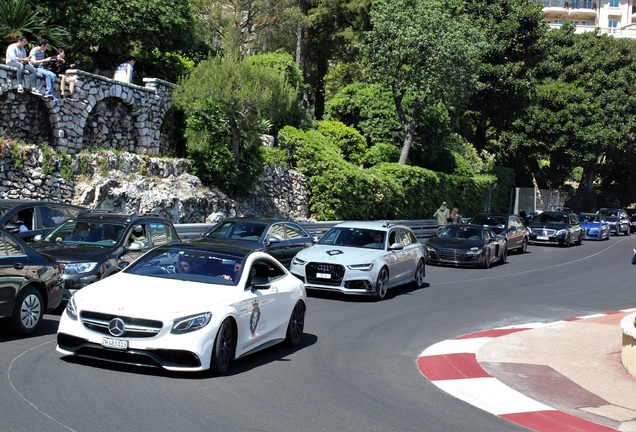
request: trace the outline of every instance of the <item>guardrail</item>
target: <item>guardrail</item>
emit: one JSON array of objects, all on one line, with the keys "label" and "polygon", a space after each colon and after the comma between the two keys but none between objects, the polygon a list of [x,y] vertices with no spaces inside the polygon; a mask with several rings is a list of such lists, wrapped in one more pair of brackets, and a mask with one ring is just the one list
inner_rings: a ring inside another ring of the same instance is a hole
[{"label": "guardrail", "polygon": [[217,224],[197,223],[190,223],[186,224],[173,224],[179,236],[182,241],[188,241],[201,235]]},{"label": "guardrail", "polygon": [[[412,229],[418,240],[422,243],[437,234],[438,230],[437,220],[431,219],[424,219],[422,220],[394,220],[382,221],[395,225],[397,224],[406,226]],[[202,234],[216,224],[194,223],[189,224],[174,224],[177,232],[183,241],[188,241]],[[330,229],[337,224],[344,221],[320,221],[316,222],[299,222],[298,224],[315,237],[319,239]]]}]

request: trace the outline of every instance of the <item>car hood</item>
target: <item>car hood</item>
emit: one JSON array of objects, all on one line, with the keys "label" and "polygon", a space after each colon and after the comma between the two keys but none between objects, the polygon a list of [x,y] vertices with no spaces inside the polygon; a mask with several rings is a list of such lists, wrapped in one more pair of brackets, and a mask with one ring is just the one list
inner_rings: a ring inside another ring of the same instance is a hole
[{"label": "car hood", "polygon": [[618,221],[620,219],[617,217],[607,217],[606,215],[606,220],[607,222],[611,222],[614,223]]},{"label": "car hood", "polygon": [[529,228],[533,230],[538,229],[546,229],[559,230],[571,228],[569,227],[571,226],[562,224],[546,223],[530,223]]},{"label": "car hood", "polygon": [[97,246],[82,244],[68,244],[45,242],[33,242],[29,244],[31,247],[39,252],[45,253],[56,258],[60,263],[79,262],[85,262],[94,260],[98,257],[103,257],[108,251],[113,249],[113,247]]},{"label": "car hood", "polygon": [[121,315],[148,316],[167,315],[181,315],[205,310],[210,311],[212,307],[220,303],[226,303],[236,296],[238,287],[177,280],[119,273],[87,286],[76,292],[74,296],[77,306],[81,309]]},{"label": "car hood", "polygon": [[484,246],[485,242],[482,240],[473,240],[453,238],[434,238],[429,239],[426,243],[427,246],[438,248],[442,248],[463,249],[467,250],[475,247],[480,248]]},{"label": "car hood", "polygon": [[296,256],[300,259],[307,262],[311,261],[330,262],[336,262],[342,264],[357,264],[370,262],[377,258],[386,254],[387,252],[383,250],[367,248],[351,247],[332,245],[314,245],[300,251]]},{"label": "car hood", "polygon": [[601,222],[582,222],[581,225],[582,227],[587,228],[592,228],[599,227],[603,225]]},{"label": "car hood", "polygon": [[191,241],[191,243],[196,243],[200,241],[208,243],[215,243],[221,245],[225,245],[247,249],[254,250],[263,250],[265,247],[265,245],[259,241],[250,241],[233,239],[225,238],[221,239],[205,237],[200,237]]}]

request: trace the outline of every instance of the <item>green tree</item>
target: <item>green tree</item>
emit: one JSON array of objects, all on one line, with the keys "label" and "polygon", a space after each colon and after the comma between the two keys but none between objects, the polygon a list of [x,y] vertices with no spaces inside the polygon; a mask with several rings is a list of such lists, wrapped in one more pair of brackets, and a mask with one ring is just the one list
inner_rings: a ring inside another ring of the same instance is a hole
[{"label": "green tree", "polygon": [[453,128],[468,139],[479,149],[486,149],[494,153],[505,153],[505,149],[497,146],[500,134],[519,116],[534,97],[535,85],[533,77],[534,69],[543,58],[545,51],[545,37],[548,26],[542,16],[542,3],[525,0],[464,0],[463,5],[464,11],[469,15],[474,25],[483,35],[488,44],[482,53],[479,74],[480,89],[471,97],[469,105],[463,109],[464,116],[459,120],[462,112],[456,110],[454,123],[461,126]]},{"label": "green tree", "polygon": [[[631,41],[591,32],[575,35],[573,26],[565,25],[561,29],[549,32],[546,58],[535,71],[539,82],[536,100],[514,124],[514,128],[505,135],[505,143],[520,156],[541,187],[559,187],[572,178],[574,171],[580,171],[580,180],[574,199],[569,205],[576,209],[590,209],[595,207],[593,189],[605,167],[614,166],[624,166],[625,161],[636,160],[636,149],[633,144],[636,134],[636,95],[633,90],[633,85],[636,80],[636,51]],[[626,190],[634,179],[630,168],[618,182],[621,189]]]},{"label": "green tree", "polygon": [[[71,31],[72,37],[66,52],[73,58],[81,58],[87,62],[83,67],[92,68],[98,71],[110,71],[130,53],[138,54],[139,60],[135,67],[135,80],[139,80],[144,74],[145,63],[142,59],[146,53],[152,53],[156,48],[160,53],[177,52],[184,52],[191,48],[194,40],[194,25],[189,0],[128,0],[124,2],[116,0],[87,1],[83,0],[42,0],[41,5],[49,10],[57,25],[63,26]],[[147,57],[150,62],[156,57],[156,53]]]},{"label": "green tree", "polygon": [[425,2],[416,0],[380,0],[374,3],[370,18],[374,28],[368,33],[366,49],[370,62],[372,79],[391,89],[397,114],[404,131],[404,138],[399,164],[406,164],[418,121],[423,110],[440,102],[449,108],[463,104],[476,89],[478,65],[483,42],[480,34],[470,22],[467,15],[461,13],[458,3],[430,0]]},{"label": "green tree", "polygon": [[[297,89],[290,84],[285,73],[273,67],[263,67],[235,56],[228,55],[209,59],[199,63],[192,71],[189,77],[180,82],[174,92],[175,105],[186,113],[187,137],[189,150],[200,150],[212,146],[220,146],[230,149],[224,155],[231,155],[233,168],[239,173],[252,165],[244,163],[244,159],[260,157],[260,133],[264,132],[263,124],[274,124],[287,115],[297,99]],[[242,179],[237,177],[233,187],[244,190],[256,179],[247,175]],[[208,173],[206,177],[214,182],[214,176]],[[226,175],[221,169],[217,174],[222,177]]]}]

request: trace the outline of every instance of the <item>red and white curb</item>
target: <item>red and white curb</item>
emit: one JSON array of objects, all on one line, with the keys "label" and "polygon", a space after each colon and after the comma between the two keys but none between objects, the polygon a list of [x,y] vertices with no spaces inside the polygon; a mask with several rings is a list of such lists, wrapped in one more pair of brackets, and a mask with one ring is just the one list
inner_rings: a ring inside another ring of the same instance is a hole
[{"label": "red and white curb", "polygon": [[537,431],[613,431],[614,429],[573,416],[536,401],[507,386],[484,370],[476,359],[477,353],[482,346],[493,339],[513,333],[549,326],[561,323],[632,311],[636,309],[631,309],[601,314],[588,315],[550,323],[533,323],[493,329],[461,336],[437,343],[425,349],[417,359],[418,368],[423,375],[439,388],[455,397],[483,410],[516,424]]}]

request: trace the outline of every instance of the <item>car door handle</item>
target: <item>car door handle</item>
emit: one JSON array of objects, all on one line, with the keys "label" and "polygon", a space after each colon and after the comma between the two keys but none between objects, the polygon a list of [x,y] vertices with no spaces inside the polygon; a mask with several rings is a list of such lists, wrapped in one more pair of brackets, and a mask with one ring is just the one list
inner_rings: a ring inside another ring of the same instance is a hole
[{"label": "car door handle", "polygon": [[24,269],[24,265],[21,263],[15,263],[13,266],[15,269],[20,270]]}]

